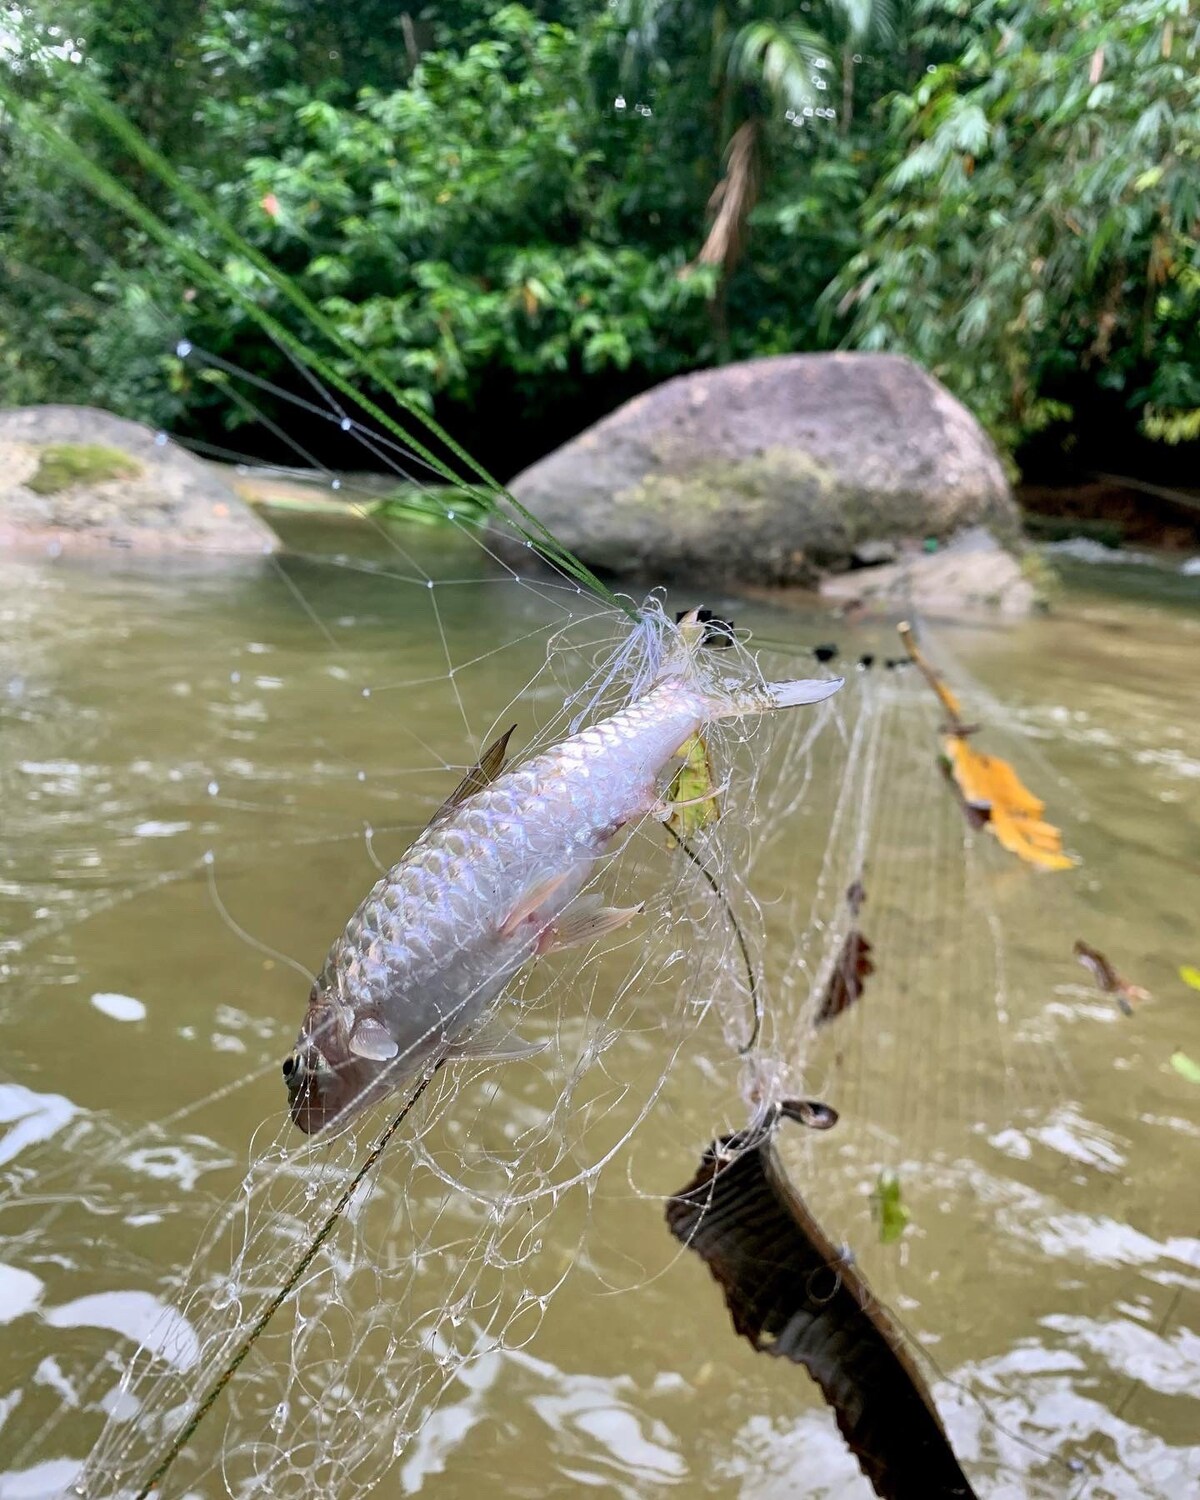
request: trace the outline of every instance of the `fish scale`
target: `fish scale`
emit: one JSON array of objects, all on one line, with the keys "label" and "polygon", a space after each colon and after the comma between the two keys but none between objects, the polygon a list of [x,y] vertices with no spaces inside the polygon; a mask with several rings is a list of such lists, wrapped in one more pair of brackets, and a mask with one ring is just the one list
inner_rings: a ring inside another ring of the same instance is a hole
[{"label": "fish scale", "polygon": [[[657,777],[690,735],[711,720],[818,701],[838,689],[841,680],[706,687],[692,671],[676,669],[634,703],[503,774],[438,815],[398,863],[376,883],[333,946],[312,992],[297,1048],[285,1064],[293,1120],[308,1132],[350,1119],[372,1100],[401,1085],[435,1059],[455,1055],[521,1055],[531,1049],[481,1041],[475,1033],[510,979],[527,960],[554,944],[558,921],[586,883],[595,861],[619,829],[658,808]],[[588,942],[636,914],[631,910],[579,915],[567,924],[571,942]]]}]

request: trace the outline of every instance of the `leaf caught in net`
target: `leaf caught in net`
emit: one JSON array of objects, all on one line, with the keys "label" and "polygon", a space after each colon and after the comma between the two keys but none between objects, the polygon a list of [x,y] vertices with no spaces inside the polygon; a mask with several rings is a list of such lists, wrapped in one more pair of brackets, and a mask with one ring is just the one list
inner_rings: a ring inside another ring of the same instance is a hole
[{"label": "leaf caught in net", "polygon": [[1178,1074],[1191,1083],[1200,1084],[1200,1065],[1180,1049],[1171,1054],[1171,1065]]},{"label": "leaf caught in net", "polygon": [[[875,970],[871,945],[855,925],[848,931],[822,994],[815,1018],[815,1025],[820,1026],[826,1024],[849,1009],[861,996],[867,979]],[[860,880],[855,880],[847,890],[846,899],[852,918],[856,918],[867,896]]]},{"label": "leaf caught in net", "polygon": [[689,738],[680,750],[683,761],[670,783],[666,798],[672,809],[665,824],[681,842],[717,820],[720,811],[715,779],[707,744],[703,734],[697,733]]},{"label": "leaf caught in net", "polygon": [[1126,1016],[1132,1016],[1134,1004],[1148,1000],[1152,997],[1144,988],[1131,984],[1119,975],[1104,955],[1081,940],[1075,940],[1074,952],[1079,961],[1092,975],[1101,991],[1115,999],[1119,1007]]},{"label": "leaf caught in net", "polygon": [[887,1169],[882,1169],[872,1192],[872,1211],[878,1226],[880,1244],[892,1244],[901,1238],[910,1220],[910,1214],[903,1201],[900,1181],[896,1173]]},{"label": "leaf caught in net", "polygon": [[985,827],[1002,847],[1029,864],[1051,872],[1073,868],[1078,861],[1062,851],[1062,831],[1042,818],[1045,804],[1025,787],[1008,761],[975,750],[967,738],[977,729],[962,722],[960,702],[919,652],[907,623],[898,628],[907,651],[945,708],[949,722],[943,727],[942,754],[949,774],[960,795],[969,821],[975,827]]}]

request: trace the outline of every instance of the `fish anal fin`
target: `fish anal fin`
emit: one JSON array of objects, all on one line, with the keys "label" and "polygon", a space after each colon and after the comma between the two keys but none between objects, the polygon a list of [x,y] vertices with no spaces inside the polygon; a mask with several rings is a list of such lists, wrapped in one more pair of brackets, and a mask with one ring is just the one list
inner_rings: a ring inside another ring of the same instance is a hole
[{"label": "fish anal fin", "polygon": [[494,1017],[463,1037],[452,1042],[446,1052],[447,1060],[470,1060],[514,1061],[531,1058],[543,1052],[549,1045],[548,1041],[529,1042],[517,1035],[510,1025]]},{"label": "fish anal fin", "polygon": [[444,820],[453,810],[470,797],[483,790],[498,778],[505,767],[508,743],[516,727],[515,723],[483,751],[474,765],[470,767],[458,784],[430,819],[430,827]]},{"label": "fish anal fin", "polygon": [[529,887],[499,925],[499,935],[505,939],[515,935],[523,923],[534,917],[545,904],[566,881],[570,872],[562,871],[546,878]]},{"label": "fish anal fin", "polygon": [[589,944],[621,928],[643,912],[644,905],[622,908],[600,906],[600,897],[584,897],[566,914],[558,919],[542,933],[536,949],[539,955]]},{"label": "fish anal fin", "polygon": [[355,1022],[349,1037],[349,1049],[354,1055],[370,1061],[385,1062],[393,1060],[399,1054],[399,1046],[385,1026],[377,1019],[371,1016],[362,1016]]}]

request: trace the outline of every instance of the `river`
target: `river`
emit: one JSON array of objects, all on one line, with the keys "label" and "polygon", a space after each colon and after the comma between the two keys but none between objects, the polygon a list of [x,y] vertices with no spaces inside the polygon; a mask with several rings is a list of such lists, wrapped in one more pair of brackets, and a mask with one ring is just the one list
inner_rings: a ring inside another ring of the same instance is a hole
[{"label": "river", "polygon": [[[398,857],[491,725],[547,719],[562,702],[562,681],[539,673],[560,602],[499,577],[479,550],[438,529],[396,530],[404,550],[291,517],[292,555],[236,572],[0,561],[0,1498],[58,1495],[113,1408],[116,1378],[215,1205],[234,1196],[265,1125],[279,1127],[284,1097],[278,1066],[296,1034],[312,970],[384,863]],[[937,1366],[929,1371],[949,1433],[980,1495],[1170,1500],[1200,1491],[1200,1086],[1171,1063],[1176,1053],[1200,1061],[1200,996],[1177,973],[1200,956],[1200,580],[1123,568],[1073,569],[1053,612],[1012,628],[944,627],[930,637],[975,718],[1043,799],[1082,863],[1069,874],[1037,875],[967,830],[936,772],[936,713],[916,672],[882,668],[898,649],[881,625],[836,623],[817,612],[711,600],[775,640],[834,641],[885,728],[860,771],[874,789],[845,815],[866,841],[866,931],[877,963],[861,1002],[806,1051],[807,1085],[843,1112],[835,1131],[783,1141],[794,1178]],[[384,1493],[657,1496],[675,1488],[759,1500],[869,1495],[808,1377],[735,1338],[709,1273],[666,1234],[660,1196],[685,1184],[712,1135],[737,1123],[734,1075],[701,1028],[594,1194],[540,1214],[523,1277],[540,1315],[504,1354],[481,1355],[455,1375],[385,1480]],[[851,721],[823,737],[808,787],[754,867],[771,972],[804,973],[803,933],[826,860]],[[470,1128],[502,1145],[535,1124],[565,1084],[528,1065],[527,1084],[485,1069]],[[403,1237],[457,1212],[452,1191],[433,1180],[361,1242],[397,1266],[412,1252]],[[262,1436],[249,1398],[196,1440],[209,1465],[165,1493],[221,1495],[212,1454]],[[1079,937],[1154,995],[1126,1018],[1071,958]],[[609,1082],[665,1068],[664,1035],[649,1023],[606,1056]],[[882,1244],[870,1197],[883,1167],[898,1172],[910,1221],[898,1242]],[[616,1140],[655,1089],[581,1096]],[[364,1360],[361,1302],[331,1326],[323,1359]],[[373,1200],[405,1197],[407,1163],[397,1157]],[[298,1467],[280,1493],[303,1492]]]}]

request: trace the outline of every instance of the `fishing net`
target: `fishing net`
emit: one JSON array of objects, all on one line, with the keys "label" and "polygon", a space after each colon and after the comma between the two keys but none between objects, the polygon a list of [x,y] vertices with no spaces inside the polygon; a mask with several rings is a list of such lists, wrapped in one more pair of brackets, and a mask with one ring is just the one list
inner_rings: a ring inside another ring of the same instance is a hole
[{"label": "fishing net", "polygon": [[[953,1322],[939,1291],[989,1255],[989,1235],[1041,1225],[1037,1274],[1085,1230],[1052,1189],[972,1171],[971,1138],[1017,1160],[1047,1140],[1067,1154],[1107,1149],[1073,1112],[1072,1028],[1107,1012],[1068,970],[1078,898],[1067,883],[1031,875],[965,818],[936,766],[941,709],[883,625],[838,625],[844,690],[828,703],[708,732],[721,813],[680,844],[654,819],[635,827],[596,863],[593,888],[645,915],[593,948],[539,959],[508,988],[499,1013],[542,1052],[521,1061],[457,1061],[374,1108],[333,1140],[301,1137],[287,1118],[281,1068],[324,953],[377,875],[400,856],[481,749],[511,724],[522,757],[619,708],[651,681],[678,611],[705,603],[736,629],[708,647],[724,675],[776,679],[812,674],[813,615],[721,597],[612,595],[459,461],[453,489],[441,462],[328,380],[283,337],[280,364],[303,378],[266,382],[184,340],[169,313],[155,309],[172,369],[211,377],[255,436],[285,443],[349,520],[280,503],[271,514],[287,546],[235,576],[193,573],[164,621],[162,582],[123,568],[89,578],[87,628],[42,633],[80,584],[66,567],[5,591],[8,778],[0,1017],[7,1041],[0,1104],[5,1307],[42,1312],[35,1331],[4,1354],[2,1495],[356,1496],[374,1490],[473,1492],[514,1446],[530,1494],[569,1484],[647,1495],[699,1472],[735,1494],[793,1493],[800,1468],[812,1494],[854,1494],[856,1466],[792,1379],[776,1417],[685,1251],[667,1236],[662,1211],[709,1140],[790,1097],[819,1097],[840,1112],[836,1132],[782,1135],[780,1150],[820,1219],[914,1331],[953,1439],[980,1493],[1068,1494],[1080,1454],[1121,1495],[1130,1435],[1112,1401],[1050,1409],[1071,1384],[1072,1354],[1037,1368],[1021,1338],[989,1325],[984,1343]],[[1088,799],[1036,745],[1036,723],[989,699],[942,632],[922,644],[986,721],[993,751],[1018,761],[1080,826]],[[1127,1240],[1112,1275],[1142,1258],[1162,1276],[1154,1320],[1170,1312],[1193,1250],[1181,1241],[1166,1255]],[[689,1451],[657,1414],[682,1385],[713,1398]],[[964,1249],[955,1266],[926,1252],[921,1228],[952,1214]],[[399,519],[380,514],[378,486],[346,475],[386,469],[404,483]],[[336,470],[312,461],[317,425],[345,442]],[[36,850],[51,815],[61,840],[49,865]],[[144,668],[131,695],[122,664],[133,651]],[[619,1355],[601,1329],[618,1321],[630,1339]],[[144,725],[144,750],[129,758],[127,724]],[[247,431],[220,455],[245,461]],[[1170,1480],[1171,1435],[1154,1450]],[[1064,1326],[1064,1352],[1088,1337]]]}]

